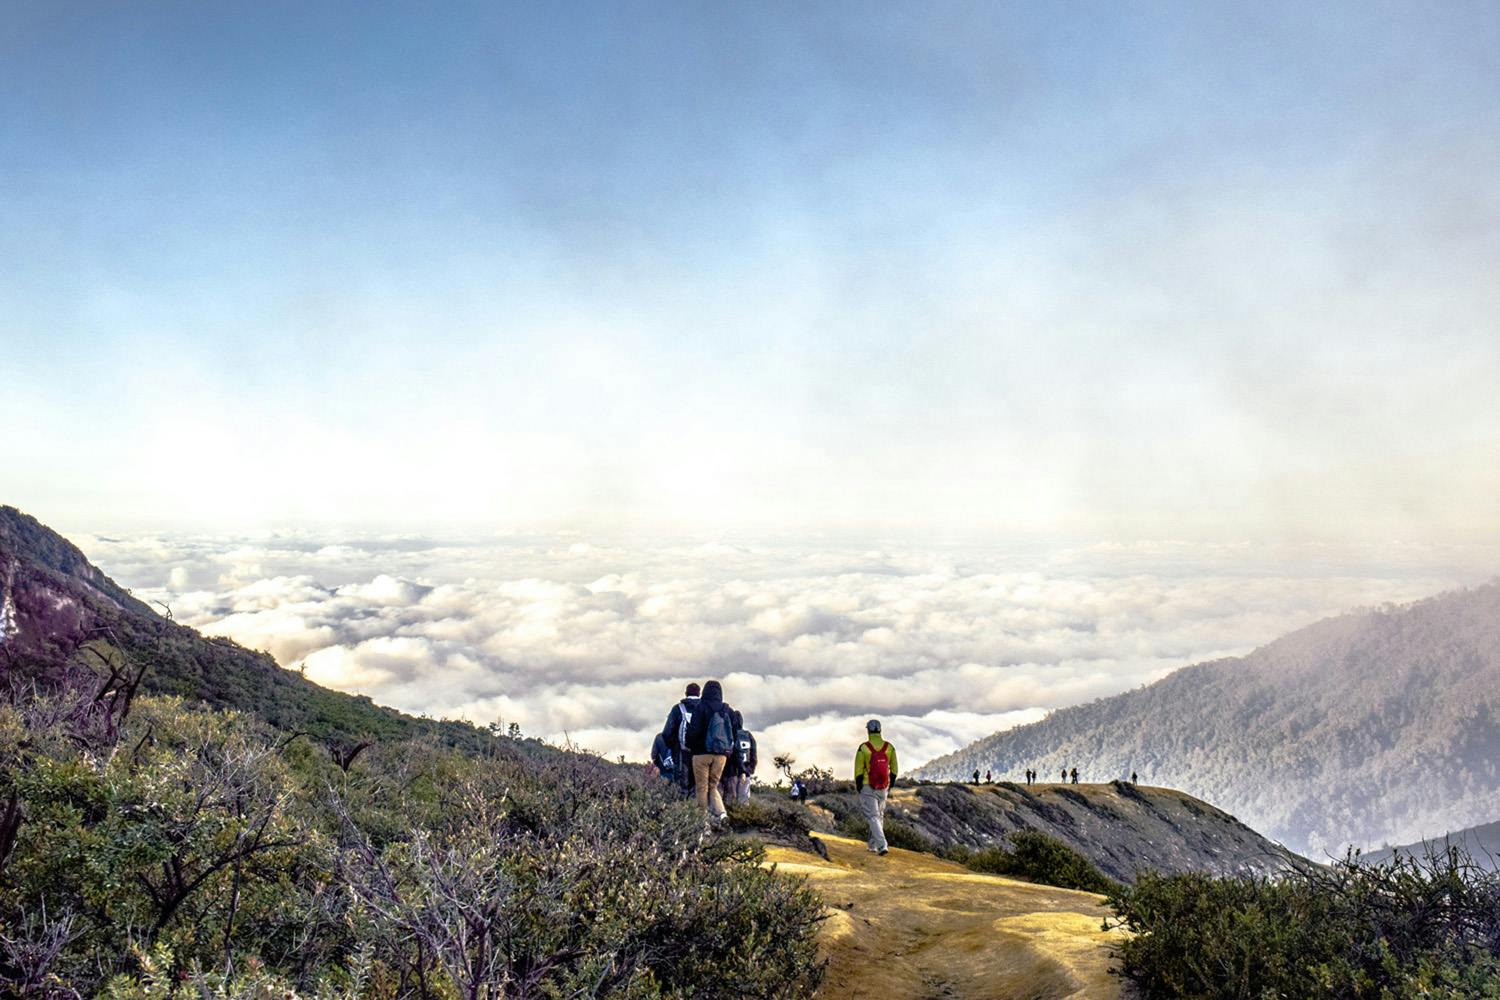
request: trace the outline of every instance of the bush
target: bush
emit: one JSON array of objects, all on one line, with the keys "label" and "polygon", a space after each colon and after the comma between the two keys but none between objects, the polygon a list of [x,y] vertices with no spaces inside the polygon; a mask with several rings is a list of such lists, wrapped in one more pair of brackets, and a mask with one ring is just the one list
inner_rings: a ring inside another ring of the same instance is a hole
[{"label": "bush", "polygon": [[700,814],[659,783],[585,755],[554,753],[535,759],[496,744],[487,752],[447,745],[437,736],[374,746],[346,769],[306,738],[285,735],[247,716],[197,709],[171,698],[140,699],[121,725],[101,727],[87,709],[90,694],[64,693],[0,704],[0,995],[30,998],[326,995],[370,998],[470,996],[656,998],[809,997],[822,977],[815,942],[823,904],[803,882],[766,870],[758,846],[703,838]]},{"label": "bush", "polygon": [[754,832],[769,840],[801,846],[805,846],[812,829],[812,817],[805,807],[784,797],[760,795],[743,804],[731,804],[726,807],[732,829],[738,832]]},{"label": "bush", "polygon": [[1401,857],[1380,866],[1365,866],[1352,854],[1329,869],[1289,872],[1279,880],[1144,873],[1133,888],[1117,890],[1110,900],[1121,924],[1133,933],[1120,947],[1122,971],[1152,996],[1259,1000],[1266,997],[1388,998],[1392,999],[1500,997],[1500,876],[1476,867],[1457,848],[1423,858]]},{"label": "bush", "polygon": [[946,849],[944,856],[978,872],[1020,878],[1043,884],[1104,894],[1118,891],[1120,886],[1107,877],[1088,859],[1057,839],[1035,830],[1017,830],[1008,835],[1010,849],[997,846],[980,849],[957,847]]}]

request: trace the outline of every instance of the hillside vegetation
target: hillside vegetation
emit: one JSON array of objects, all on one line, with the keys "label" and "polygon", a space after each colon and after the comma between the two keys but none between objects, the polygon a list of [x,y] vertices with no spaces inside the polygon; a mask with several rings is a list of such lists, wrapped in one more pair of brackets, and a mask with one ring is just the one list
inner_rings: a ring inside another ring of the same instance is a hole
[{"label": "hillside vegetation", "polygon": [[379,743],[344,769],[315,745],[241,714],[192,708],[171,697],[115,702],[82,684],[0,704],[0,995],[39,998],[107,996],[117,1000],[218,995],[390,998],[532,998],[799,997],[811,995],[820,974],[812,941],[823,905],[810,891],[761,867],[759,845],[734,839],[704,839],[701,814],[635,770],[564,752],[539,761],[499,740],[483,755],[424,739]]},{"label": "hillside vegetation", "polygon": [[1276,880],[1253,878],[1217,879],[1201,875],[1147,875],[1109,900],[1120,928],[1130,932],[1120,945],[1120,969],[1150,997],[1254,1000],[1325,997],[1340,1000],[1472,1000],[1500,998],[1500,875],[1476,866],[1461,850],[1453,850],[1370,865],[1351,855],[1328,868],[1308,867]]},{"label": "hillside vegetation", "polygon": [[1320,858],[1350,842],[1361,846],[1417,840],[1427,831],[1468,827],[1500,816],[1500,583],[1403,606],[1362,611],[1317,623],[1241,657],[1187,667],[1146,688],[1053,713],[1037,723],[993,735],[921,767],[914,775],[937,780],[958,780],[978,767],[1013,779],[1030,766],[1048,775],[1077,766],[1086,780],[1106,780],[1138,772],[1143,784],[1170,785],[1217,804],[1297,852]]}]

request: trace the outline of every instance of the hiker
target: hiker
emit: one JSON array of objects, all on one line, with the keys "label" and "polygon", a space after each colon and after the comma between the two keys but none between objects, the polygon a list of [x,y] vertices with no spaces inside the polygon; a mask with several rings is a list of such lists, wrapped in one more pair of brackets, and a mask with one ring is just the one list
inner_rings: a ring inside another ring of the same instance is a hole
[{"label": "hiker", "polygon": [[738,780],[740,775],[740,763],[737,751],[738,742],[737,738],[740,725],[740,712],[731,710],[731,722],[733,735],[732,742],[733,748],[728,755],[722,776],[719,782],[719,790],[723,801],[728,805],[737,801]]},{"label": "hiker", "polygon": [[1071,772],[1071,781],[1074,785],[1078,784],[1079,775],[1076,767],[1074,767]]},{"label": "hiker", "polygon": [[1132,771],[1130,778],[1131,784],[1137,784],[1137,776],[1136,772]]},{"label": "hiker", "polygon": [[735,801],[740,804],[748,804],[750,795],[750,788],[758,762],[756,743],[753,733],[742,728],[742,717],[737,710],[734,714],[736,726],[736,745],[735,754],[738,764],[738,784],[736,789]]},{"label": "hiker", "polygon": [[655,768],[659,777],[667,781],[676,781],[675,761],[673,752],[662,734],[658,732],[655,736],[651,753],[651,763]]},{"label": "hiker", "polygon": [[686,746],[686,736],[687,730],[698,710],[700,699],[700,686],[694,681],[686,686],[684,698],[670,711],[661,734],[674,756],[674,769],[676,781],[683,795],[691,794],[693,788],[693,773],[690,754]]},{"label": "hiker", "polygon": [[1035,776],[1035,771],[1032,769],[1027,769],[1026,773],[1027,779],[1027,784],[1030,785],[1033,783]]},{"label": "hiker", "polygon": [[987,769],[985,773],[985,784],[991,783],[991,771]]},{"label": "hiker", "polygon": [[805,794],[805,790],[803,784],[800,779],[794,779],[791,786],[789,794],[792,801],[799,802],[803,800]]},{"label": "hiker", "polygon": [[725,802],[742,804],[748,802],[750,781],[756,763],[754,736],[743,728],[743,719],[739,710],[732,710],[734,732],[734,748],[730,753],[720,785],[721,794]]},{"label": "hiker", "polygon": [[692,755],[692,769],[698,804],[712,823],[722,822],[727,816],[719,784],[730,755],[734,748],[733,709],[723,701],[721,683],[715,679],[704,683],[699,703],[685,732],[686,751]]},{"label": "hiker", "polygon": [[980,782],[980,774],[977,768],[973,773],[973,784],[978,785]]},{"label": "hiker", "polygon": [[1067,769],[1065,766],[1061,773],[1061,783],[1067,784],[1068,775]]},{"label": "hiker", "polygon": [[880,720],[872,719],[867,722],[867,739],[857,750],[854,767],[854,777],[861,808],[869,827],[868,850],[882,856],[888,853],[888,846],[883,831],[883,817],[886,807],[888,790],[897,778],[898,770],[896,751],[894,745],[883,739]]}]

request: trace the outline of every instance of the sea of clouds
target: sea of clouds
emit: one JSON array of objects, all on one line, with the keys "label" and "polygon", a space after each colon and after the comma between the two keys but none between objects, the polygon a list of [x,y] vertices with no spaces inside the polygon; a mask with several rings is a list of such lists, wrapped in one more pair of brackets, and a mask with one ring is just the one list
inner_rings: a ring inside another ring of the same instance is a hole
[{"label": "sea of clouds", "polygon": [[801,763],[845,768],[869,716],[879,716],[902,752],[905,769],[993,732],[1041,718],[1048,710],[1135,688],[1189,663],[1241,653],[1318,618],[1361,606],[1407,601],[1483,578],[1472,552],[1392,545],[1377,551],[1175,543],[1057,547],[853,545],[826,539],[698,544],[668,541],[613,542],[560,533],[457,540],[405,536],[316,538],[294,533],[242,538],[139,535],[77,538],[93,562],[144,599],[167,605],[178,621],[264,651],[315,681],[414,713],[520,725],[524,733],[640,760],[686,682],[717,677],[758,737],[762,759],[789,752]]}]

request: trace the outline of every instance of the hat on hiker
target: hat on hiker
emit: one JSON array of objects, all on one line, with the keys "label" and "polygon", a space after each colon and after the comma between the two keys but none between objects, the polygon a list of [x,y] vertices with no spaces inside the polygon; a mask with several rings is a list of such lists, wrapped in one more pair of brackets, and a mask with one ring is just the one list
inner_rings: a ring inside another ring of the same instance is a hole
[{"label": "hat on hiker", "polygon": [[685,696],[700,696],[700,687],[698,683],[694,682],[690,682],[686,687],[685,692]]},{"label": "hat on hiker", "polygon": [[866,723],[867,732],[881,732],[881,722],[877,719],[871,719]]}]

